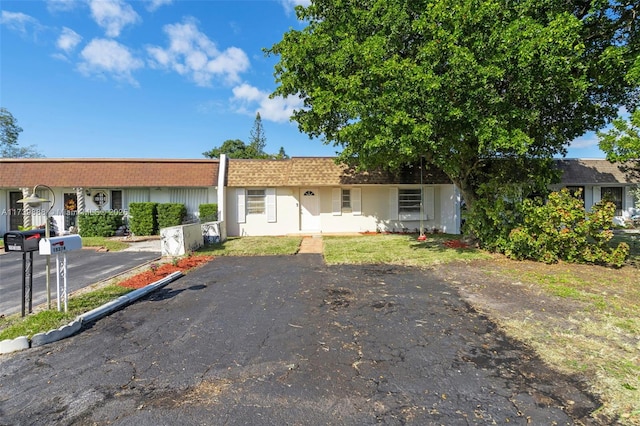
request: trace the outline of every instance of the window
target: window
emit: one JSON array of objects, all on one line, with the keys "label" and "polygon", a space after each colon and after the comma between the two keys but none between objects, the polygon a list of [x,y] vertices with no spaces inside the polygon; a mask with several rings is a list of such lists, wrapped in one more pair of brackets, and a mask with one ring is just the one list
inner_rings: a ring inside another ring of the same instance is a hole
[{"label": "window", "polygon": [[361,209],[361,188],[332,188],[332,214],[335,216],[339,216],[344,213],[358,216],[362,214]]},{"label": "window", "polygon": [[265,204],[266,194],[264,189],[247,189],[247,214],[265,214]]},{"label": "window", "polygon": [[420,220],[422,212],[422,218],[426,220],[435,220],[436,216],[436,188],[432,186],[426,186],[422,188],[403,188],[391,187],[389,193],[389,218],[392,220]]},{"label": "window", "polygon": [[604,201],[610,201],[614,203],[616,207],[615,216],[622,216],[623,191],[623,187],[601,187],[601,199]]},{"label": "window", "polygon": [[122,200],[122,191],[120,190],[112,190],[111,193],[111,209],[113,210],[122,211],[123,207]]},{"label": "window", "polygon": [[415,214],[419,217],[421,209],[421,189],[398,189],[398,210],[401,215],[405,215],[409,214],[411,215]]},{"label": "window", "polygon": [[343,209],[350,209],[351,207],[351,191],[348,189],[342,189],[342,201],[341,205]]}]

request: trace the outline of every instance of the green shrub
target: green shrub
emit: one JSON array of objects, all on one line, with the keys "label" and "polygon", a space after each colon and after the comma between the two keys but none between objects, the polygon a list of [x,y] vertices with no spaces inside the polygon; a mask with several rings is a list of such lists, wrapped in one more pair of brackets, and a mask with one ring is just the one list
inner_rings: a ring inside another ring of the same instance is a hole
[{"label": "green shrub", "polygon": [[120,213],[109,211],[98,211],[94,212],[83,212],[78,214],[79,233],[81,237],[109,237],[114,236],[116,231],[123,223],[122,213]]},{"label": "green shrub", "polygon": [[501,251],[508,237],[511,230],[521,225],[524,219],[523,206],[523,200],[535,193],[533,188],[528,188],[520,184],[506,184],[494,181],[480,186],[478,199],[475,201],[473,210],[466,212],[463,232],[477,239],[484,249],[491,251]]},{"label": "green shrub", "polygon": [[213,203],[209,204],[199,204],[199,217],[201,222],[205,222],[216,221],[218,217],[218,207],[217,203]]},{"label": "green shrub", "polygon": [[516,259],[529,259],[553,264],[559,260],[571,262],[604,264],[622,266],[629,253],[629,246],[623,242],[613,249],[609,244],[613,234],[611,229],[615,208],[614,203],[603,201],[595,205],[590,212],[586,212],[581,199],[572,195],[567,189],[550,194],[546,203],[542,204],[529,200],[522,201],[524,220],[522,225],[511,230],[507,239],[502,245],[502,249],[508,257]]},{"label": "green shrub", "polygon": [[187,213],[186,207],[184,204],[176,203],[163,203],[157,205],[157,220],[158,228],[163,228],[181,225],[182,224]]},{"label": "green shrub", "polygon": [[131,232],[135,235],[144,236],[158,234],[157,211],[158,203],[152,202],[138,202],[129,204],[129,227]]}]

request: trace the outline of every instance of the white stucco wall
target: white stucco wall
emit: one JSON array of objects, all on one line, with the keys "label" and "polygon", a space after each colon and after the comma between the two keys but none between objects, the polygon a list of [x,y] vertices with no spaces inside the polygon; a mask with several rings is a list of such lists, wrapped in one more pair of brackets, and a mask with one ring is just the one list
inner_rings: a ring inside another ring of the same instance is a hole
[{"label": "white stucco wall", "polygon": [[[327,233],[338,233],[400,231],[406,228],[412,231],[420,229],[420,219],[410,220],[390,219],[393,215],[391,210],[396,207],[390,204],[391,186],[357,186],[361,192],[361,214],[343,209],[340,214],[334,214],[332,202],[332,187],[313,188],[319,198],[319,226],[316,232]],[[242,223],[238,222],[238,211],[237,188],[228,188],[226,196],[226,222],[228,236],[284,235],[309,232],[302,230],[300,199],[301,188],[276,188],[276,220],[272,222],[267,220],[267,214],[246,214]],[[436,229],[449,233],[459,233],[459,209],[457,205],[459,197],[454,185],[431,185],[433,197],[432,201],[433,207],[425,210],[434,212],[431,216],[424,219],[422,224],[426,230]],[[420,188],[418,185],[402,187]]]},{"label": "white stucco wall", "polygon": [[276,222],[269,222],[267,219],[267,214],[246,214],[243,222],[239,224],[238,217],[237,188],[227,188],[226,195],[226,204],[225,221],[227,229],[227,235],[232,236],[245,236],[284,235],[297,232],[299,228],[299,204],[293,188],[276,188]]}]

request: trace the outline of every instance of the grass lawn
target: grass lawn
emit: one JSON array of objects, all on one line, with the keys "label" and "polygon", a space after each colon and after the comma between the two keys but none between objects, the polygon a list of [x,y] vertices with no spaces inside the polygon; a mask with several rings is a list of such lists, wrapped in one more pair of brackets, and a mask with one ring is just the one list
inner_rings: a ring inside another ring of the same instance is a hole
[{"label": "grass lawn", "polygon": [[302,239],[301,237],[229,237],[225,242],[208,245],[198,250],[199,254],[213,255],[218,256],[248,256],[271,255],[292,255],[296,253]]},{"label": "grass lawn", "polygon": [[490,258],[490,256],[482,251],[471,248],[448,248],[443,244],[448,241],[457,241],[460,237],[459,235],[435,234],[428,234],[425,242],[417,241],[417,235],[411,234],[404,235],[392,234],[377,234],[375,235],[349,236],[329,236],[323,237],[325,263],[330,264],[367,264],[375,263],[411,266],[424,266],[456,261],[464,261]]},{"label": "grass lawn", "polygon": [[115,285],[107,285],[107,286],[88,292],[87,292],[68,298],[68,312],[60,312],[56,310],[43,310],[27,316],[23,318],[18,314],[0,318],[0,340],[11,339],[21,336],[31,337],[35,334],[58,328],[72,321],[79,315],[87,312],[131,291],[131,289]]},{"label": "grass lawn", "polygon": [[130,245],[128,243],[112,239],[101,237],[82,237],[82,241],[83,247],[103,247],[111,251],[119,251],[125,249]]}]

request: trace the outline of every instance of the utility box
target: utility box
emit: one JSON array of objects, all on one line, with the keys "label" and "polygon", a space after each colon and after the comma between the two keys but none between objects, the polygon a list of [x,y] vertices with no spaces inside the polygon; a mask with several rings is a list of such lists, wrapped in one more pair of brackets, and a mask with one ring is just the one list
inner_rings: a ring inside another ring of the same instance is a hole
[{"label": "utility box", "polygon": [[39,243],[45,236],[45,230],[41,229],[35,229],[37,230],[21,231],[10,231],[4,234],[3,239],[5,250],[7,252],[31,252],[39,250]]},{"label": "utility box", "polygon": [[49,255],[63,253],[70,251],[78,250],[82,248],[82,240],[80,236],[76,235],[67,235],[65,236],[60,236],[47,239],[42,239],[39,243],[39,249],[40,255]]}]

